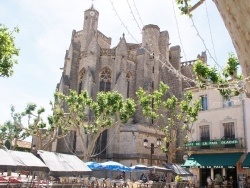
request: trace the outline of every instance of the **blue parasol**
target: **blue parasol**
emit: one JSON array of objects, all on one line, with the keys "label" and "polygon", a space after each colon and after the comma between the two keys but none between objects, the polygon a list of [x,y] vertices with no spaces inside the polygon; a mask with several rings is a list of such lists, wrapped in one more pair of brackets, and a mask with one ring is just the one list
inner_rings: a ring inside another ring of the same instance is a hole
[{"label": "blue parasol", "polygon": [[102,169],[102,165],[99,163],[91,161],[84,163],[92,170],[101,170]]},{"label": "blue parasol", "polygon": [[108,161],[106,162],[100,163],[102,167],[102,170],[119,171],[130,171],[132,170],[128,167],[117,162],[113,161]]}]

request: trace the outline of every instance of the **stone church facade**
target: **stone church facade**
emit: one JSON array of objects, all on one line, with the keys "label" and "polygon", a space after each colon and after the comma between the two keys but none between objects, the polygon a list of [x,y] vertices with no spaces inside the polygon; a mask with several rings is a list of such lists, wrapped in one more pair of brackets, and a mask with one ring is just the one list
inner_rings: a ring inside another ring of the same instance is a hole
[{"label": "stone church facade", "polygon": [[[84,12],[84,21],[83,30],[79,31],[73,30],[69,48],[66,52],[63,71],[61,79],[57,87],[60,92],[67,94],[70,89],[79,92],[86,90],[94,99],[99,91],[110,91],[114,90],[118,91],[126,98],[136,98],[135,92],[141,87],[148,91],[152,91],[158,88],[159,82],[162,81],[170,86],[170,95],[174,95],[181,99],[183,89],[194,85],[183,80],[172,72],[169,67],[172,66],[180,73],[188,77],[192,77],[192,61],[181,63],[181,51],[179,46],[169,46],[169,35],[167,31],[161,31],[157,25],[147,25],[143,27],[142,41],[140,44],[128,43],[123,34],[119,42],[115,47],[111,48],[111,38],[106,36],[98,30],[98,24],[99,12],[92,7]],[[143,118],[142,113],[138,110],[130,123],[130,126],[123,126],[119,127],[118,131],[113,130],[109,130],[102,134],[102,144],[101,148],[105,147],[109,143],[108,147],[101,154],[96,156],[97,160],[115,160],[127,165],[139,164],[149,164],[150,154],[150,150],[143,147],[143,140],[146,138],[152,143],[156,144],[156,139],[165,135],[159,130],[154,125]],[[78,144],[76,135],[72,134],[65,139],[58,140],[57,145],[55,150],[59,152],[68,153],[72,150],[76,152],[81,152],[81,146]],[[159,149],[155,149],[153,156],[153,164],[158,165],[167,160],[166,154]],[[164,66],[163,62],[169,61],[171,65]],[[202,53],[200,58],[206,59],[205,53]]]}]

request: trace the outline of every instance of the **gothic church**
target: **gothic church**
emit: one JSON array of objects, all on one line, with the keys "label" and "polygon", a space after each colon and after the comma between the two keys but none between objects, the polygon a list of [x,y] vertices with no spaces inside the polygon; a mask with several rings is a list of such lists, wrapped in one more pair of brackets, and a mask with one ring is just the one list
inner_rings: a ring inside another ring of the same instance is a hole
[{"label": "gothic church", "polygon": [[[118,91],[126,98],[136,98],[135,92],[141,87],[147,90],[152,91],[158,87],[160,81],[162,81],[170,86],[171,93],[180,98],[184,88],[190,87],[194,83],[189,83],[178,77],[170,70],[170,66],[174,67],[177,71],[188,77],[192,77],[192,61],[181,63],[181,51],[179,46],[169,46],[169,35],[167,31],[161,31],[159,27],[151,24],[144,26],[142,34],[142,42],[138,44],[127,42],[124,35],[120,38],[119,42],[115,47],[111,48],[111,38],[106,36],[98,30],[98,24],[99,12],[92,7],[84,12],[84,22],[83,29],[79,31],[73,30],[69,48],[66,52],[63,71],[61,79],[57,87],[60,92],[67,94],[69,89],[78,91],[85,90],[94,98],[99,91],[110,91],[114,90]],[[121,126],[115,134],[113,130],[108,130],[102,134],[102,140],[100,148],[105,148],[112,136],[113,142],[98,156],[99,160],[115,160],[127,165],[136,164],[149,164],[150,152],[143,145],[143,141],[146,137],[152,143],[156,143],[157,138],[164,135],[161,131],[156,129],[152,123],[148,122],[143,118],[142,113],[138,111],[130,123],[130,126]],[[67,143],[62,139],[57,141],[56,152],[70,153],[70,148],[77,153],[81,151],[81,146],[77,140],[77,135],[72,135],[67,138]],[[161,150],[157,150],[152,157],[153,164],[158,165],[167,160],[166,155]],[[166,66],[162,64],[167,61],[172,64]],[[206,59],[205,53],[202,53],[201,58]]]}]

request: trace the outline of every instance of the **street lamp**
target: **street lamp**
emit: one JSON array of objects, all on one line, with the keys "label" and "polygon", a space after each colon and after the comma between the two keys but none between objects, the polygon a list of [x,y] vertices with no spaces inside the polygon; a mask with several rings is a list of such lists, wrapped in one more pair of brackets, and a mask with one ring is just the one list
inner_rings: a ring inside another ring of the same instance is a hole
[{"label": "street lamp", "polygon": [[151,143],[150,147],[149,145],[148,147],[148,140],[146,139],[145,138],[143,144],[145,148],[150,149],[150,163],[152,167],[152,156],[154,153],[154,149],[159,147],[160,145],[161,147],[162,141],[161,143],[161,138],[157,138],[156,145],[155,147],[154,144],[155,143]]}]

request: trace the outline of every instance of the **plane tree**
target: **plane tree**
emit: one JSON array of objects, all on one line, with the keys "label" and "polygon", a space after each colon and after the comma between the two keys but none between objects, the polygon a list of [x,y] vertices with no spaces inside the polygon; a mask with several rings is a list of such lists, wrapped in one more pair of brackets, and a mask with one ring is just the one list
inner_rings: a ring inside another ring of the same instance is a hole
[{"label": "plane tree", "polygon": [[27,135],[22,128],[22,125],[20,120],[22,116],[21,114],[15,112],[15,107],[13,106],[11,106],[11,120],[4,122],[4,124],[0,125],[0,144],[7,147],[8,149],[15,150],[17,147],[17,141],[25,139],[27,136]]},{"label": "plane tree", "polygon": [[136,92],[138,98],[139,104],[142,108],[143,115],[148,118],[153,119],[155,123],[157,121],[158,128],[165,132],[164,141],[167,143],[165,148],[163,145],[162,150],[168,154],[168,162],[171,163],[175,161],[176,157],[176,152],[183,150],[184,143],[188,141],[189,138],[188,135],[192,134],[192,130],[193,124],[197,119],[198,113],[201,109],[200,100],[193,100],[192,92],[187,92],[184,94],[182,99],[178,99],[175,95],[170,96],[168,92],[169,86],[162,82],[159,84],[159,88],[151,93],[149,93],[141,88]]},{"label": "plane tree", "polygon": [[77,155],[86,162],[95,154],[95,147],[98,139],[101,134],[106,130],[119,126],[123,125],[131,118],[135,111],[135,102],[131,99],[124,99],[120,93],[114,91],[110,92],[99,92],[97,95],[96,100],[94,100],[88,95],[87,91],[83,91],[79,94],[75,91],[71,90],[68,96],[61,93],[56,93],[57,102],[58,105],[54,108],[54,112],[53,116],[50,120],[50,123],[54,125],[63,125],[62,133],[66,133],[70,131],[76,131],[76,134],[80,140],[82,154]]},{"label": "plane tree", "polygon": [[[71,90],[68,95],[57,92],[54,94],[55,98],[54,102],[50,103],[52,107],[53,114],[48,116],[47,121],[43,120],[45,109],[41,107],[38,108],[36,104],[32,103],[29,103],[23,112],[19,114],[17,122],[26,136],[32,136],[33,142],[35,145],[36,150],[49,150],[53,142],[67,136],[71,131],[75,131],[78,136],[79,136],[83,153],[79,157],[86,161],[90,159],[93,154],[98,137],[102,134],[102,132],[108,129],[125,124],[133,115],[135,111],[135,102],[131,99],[125,99],[117,92],[99,92],[95,101],[88,95],[87,91],[83,91],[79,94],[75,91]],[[26,116],[28,123],[24,124],[22,121]],[[0,138],[2,138],[3,130],[0,133]]]}]

